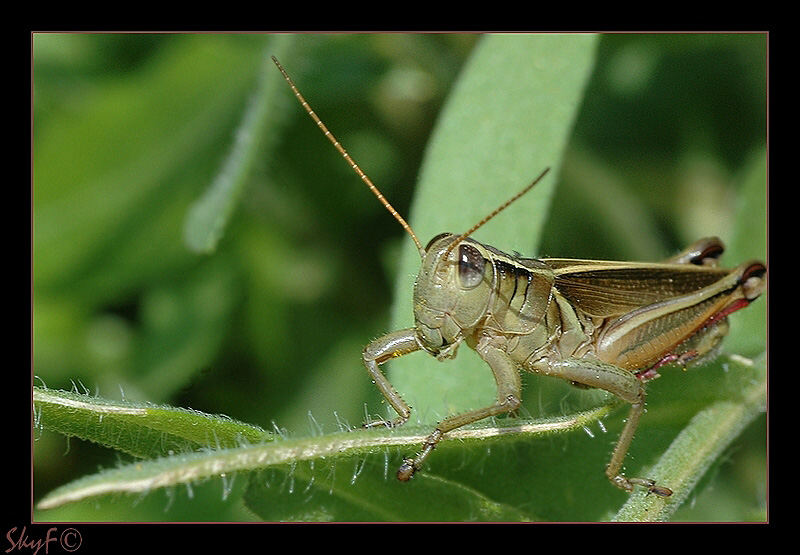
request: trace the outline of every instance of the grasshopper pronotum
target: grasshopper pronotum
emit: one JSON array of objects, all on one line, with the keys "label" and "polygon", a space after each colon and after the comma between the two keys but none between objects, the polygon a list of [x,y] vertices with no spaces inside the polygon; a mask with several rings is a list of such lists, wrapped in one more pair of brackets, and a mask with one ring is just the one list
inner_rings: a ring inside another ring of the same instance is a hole
[{"label": "grasshopper pronotum", "polygon": [[670,496],[673,491],[647,478],[631,478],[622,474],[622,465],[645,406],[645,383],[658,377],[658,368],[668,363],[691,364],[712,356],[728,329],[727,316],[756,299],[764,291],[766,266],[758,261],[745,262],[732,269],[718,268],[717,262],[725,247],[714,237],[699,240],[679,254],[661,263],[647,263],[568,259],[536,259],[513,256],[471,239],[470,235],[529,190],[549,172],[546,168],[534,181],[463,234],[441,233],[423,247],[412,230],[314,113],[279,62],[272,58],[304,109],[358,175],[407,232],[417,246],[422,262],[414,287],[414,327],[391,332],[369,343],[363,350],[363,361],[372,380],[399,416],[392,421],[369,422],[366,426],[400,426],[408,420],[412,411],[378,367],[392,358],[423,350],[440,360],[453,358],[462,341],[477,352],[492,370],[497,386],[497,400],[493,405],[444,418],[426,439],[416,457],[406,458],[396,473],[399,480],[408,481],[447,432],[490,416],[515,412],[521,404],[520,370],[561,378],[578,386],[603,389],[631,404],[629,415],[605,471],[611,483],[630,493],[636,484],[659,496]]}]

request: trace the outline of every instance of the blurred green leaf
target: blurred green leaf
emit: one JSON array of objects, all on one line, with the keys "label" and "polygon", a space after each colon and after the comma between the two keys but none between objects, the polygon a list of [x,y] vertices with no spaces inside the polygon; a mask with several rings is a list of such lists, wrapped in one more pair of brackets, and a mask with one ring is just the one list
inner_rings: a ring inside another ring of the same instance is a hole
[{"label": "blurred green leaf", "polygon": [[252,170],[256,156],[270,151],[269,147],[264,148],[265,138],[269,138],[268,145],[273,145],[278,134],[277,123],[280,119],[269,107],[275,104],[276,97],[284,92],[283,81],[274,70],[270,55],[281,57],[290,50],[292,35],[277,35],[265,50],[259,76],[259,83],[248,103],[241,122],[235,133],[235,140],[223,166],[201,198],[194,202],[187,216],[184,228],[184,240],[191,250],[200,253],[213,252],[224,231],[233,210],[241,195],[247,178]]},{"label": "blurred green leaf", "polygon": [[[69,108],[50,115],[44,122],[34,121],[34,285],[41,294],[67,289],[95,305],[165,273],[187,267],[192,261],[178,241],[181,223],[188,196],[219,140],[227,136],[230,120],[241,106],[245,93],[252,83],[259,57],[247,55],[252,45],[220,38],[214,41],[191,39],[176,42],[124,81],[110,79],[73,97]],[[54,87],[41,94],[57,94]]]}]

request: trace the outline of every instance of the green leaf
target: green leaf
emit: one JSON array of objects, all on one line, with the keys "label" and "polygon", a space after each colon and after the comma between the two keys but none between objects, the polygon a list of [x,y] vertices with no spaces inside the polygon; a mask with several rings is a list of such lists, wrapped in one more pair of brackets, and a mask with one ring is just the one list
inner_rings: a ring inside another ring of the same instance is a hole
[{"label": "green leaf", "polygon": [[615,516],[617,521],[668,521],[676,511],[693,493],[697,484],[715,461],[724,454],[731,444],[754,419],[763,413],[766,407],[766,355],[754,361],[735,358],[729,363],[742,366],[738,387],[732,389],[725,399],[710,404],[697,413],[672,443],[651,472],[662,483],[669,483],[676,493],[668,498],[660,498],[642,491],[635,492]]},{"label": "green leaf", "polygon": [[[597,37],[592,35],[486,35],[477,46],[447,102],[428,147],[412,208],[411,223],[423,245],[433,236],[444,231],[464,232],[525,186],[549,166],[549,174],[526,195],[476,232],[473,238],[507,252],[520,251],[531,257],[536,251],[554,185],[559,179],[561,160],[593,66]],[[393,360],[388,371],[392,382],[414,409],[413,420],[430,423],[454,413],[490,404],[494,399],[494,387],[490,372],[474,353],[464,347],[456,360],[445,365],[421,354]],[[413,326],[411,287],[419,266],[419,253],[408,243],[403,252],[393,307],[392,328],[397,329]]]},{"label": "green leaf", "polygon": [[194,450],[203,447],[219,448],[270,440],[273,436],[259,427],[239,422],[226,417],[209,415],[197,411],[134,402],[112,401],[98,397],[34,387],[33,396],[36,426],[86,440],[142,458],[157,457]]},{"label": "green leaf", "polygon": [[[190,484],[210,479],[223,480],[238,473],[256,473],[246,494],[247,505],[267,520],[307,519],[314,517],[326,520],[442,520],[444,514],[451,520],[529,520],[530,515],[492,501],[471,488],[433,475],[422,478],[411,488],[404,488],[388,470],[389,462],[386,457],[384,471],[376,472],[374,456],[360,479],[367,457],[377,454],[388,457],[388,449],[409,448],[420,444],[427,433],[426,429],[407,427],[399,431],[377,430],[358,430],[305,438],[283,439],[231,420],[179,409],[113,402],[81,395],[37,390],[34,395],[40,426],[101,443],[126,452],[160,458],[126,465],[81,478],[52,491],[39,502],[39,509],[51,509],[69,503],[112,494],[146,494],[157,489]],[[495,442],[507,436],[542,437],[579,428],[607,414],[609,406],[593,411],[538,421],[516,421],[509,425],[454,431],[443,444],[472,445]],[[409,501],[390,509],[381,508],[373,502],[376,488],[392,492]],[[421,501],[437,490],[442,498],[449,498],[448,510],[443,513],[443,505],[433,508]],[[176,444],[185,449],[190,442],[210,448],[197,452],[170,453]],[[292,485],[281,488],[271,488],[275,472]],[[308,504],[308,490],[323,497],[321,504]],[[248,441],[262,443],[230,448],[224,446]],[[291,495],[302,490],[301,504]]]}]

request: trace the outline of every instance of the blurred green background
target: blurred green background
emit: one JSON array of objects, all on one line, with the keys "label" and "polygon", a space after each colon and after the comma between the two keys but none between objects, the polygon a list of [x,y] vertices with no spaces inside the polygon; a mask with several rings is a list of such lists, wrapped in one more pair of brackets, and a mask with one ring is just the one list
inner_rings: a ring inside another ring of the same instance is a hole
[{"label": "blurred green background", "polygon": [[[398,247],[408,237],[371,195],[285,90],[267,107],[262,142],[216,250],[208,255],[191,252],[183,238],[189,208],[221,173],[263,74],[267,55],[277,52],[312,107],[402,215],[406,215],[429,133],[458,73],[480,36],[457,34],[302,35],[38,34],[34,36],[34,382],[108,397],[150,401],[223,414],[270,429],[276,424],[297,434],[338,430],[340,422],[356,426],[381,403],[359,360],[363,345],[387,330]],[[738,181],[766,149],[766,36],[761,34],[614,35],[601,37],[595,68],[564,164],[541,252],[527,255],[658,260],[705,234],[729,237]],[[718,472],[714,494],[679,512],[681,519],[764,519],[766,428],[764,417],[750,428]],[[120,456],[89,444],[36,430],[34,499],[72,479],[115,464]],[[153,519],[163,519],[163,506],[153,503]],[[750,252],[746,258],[765,258],[766,252]]]}]

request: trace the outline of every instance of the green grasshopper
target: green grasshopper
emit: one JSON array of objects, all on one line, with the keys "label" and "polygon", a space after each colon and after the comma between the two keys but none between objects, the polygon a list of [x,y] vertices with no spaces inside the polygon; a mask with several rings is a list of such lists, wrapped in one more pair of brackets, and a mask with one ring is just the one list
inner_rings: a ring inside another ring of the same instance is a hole
[{"label": "green grasshopper", "polygon": [[447,432],[492,416],[514,412],[522,405],[520,370],[560,378],[577,386],[606,390],[632,406],[605,473],[615,486],[630,493],[636,484],[661,497],[671,496],[672,490],[648,478],[629,478],[622,473],[623,462],[645,407],[645,383],[658,377],[658,369],[665,364],[695,364],[713,357],[728,328],[727,316],[758,298],[766,286],[766,266],[758,261],[749,261],[729,270],[716,265],[725,247],[717,237],[704,238],[663,263],[648,263],[550,258],[538,259],[513,256],[471,239],[470,235],[528,191],[548,173],[548,167],[533,182],[463,234],[439,233],[423,248],[410,226],[394,209],[315,114],[278,61],[272,58],[305,110],[359,176],[415,242],[423,261],[413,289],[415,327],[391,332],[369,343],[363,350],[363,361],[371,378],[398,416],[392,421],[370,422],[364,426],[400,426],[410,418],[411,409],[380,370],[379,365],[393,358],[422,350],[441,360],[452,359],[463,342],[476,351],[491,369],[498,389],[495,404],[444,418],[424,441],[420,451],[412,458],[405,458],[396,475],[399,480],[408,482]]}]

